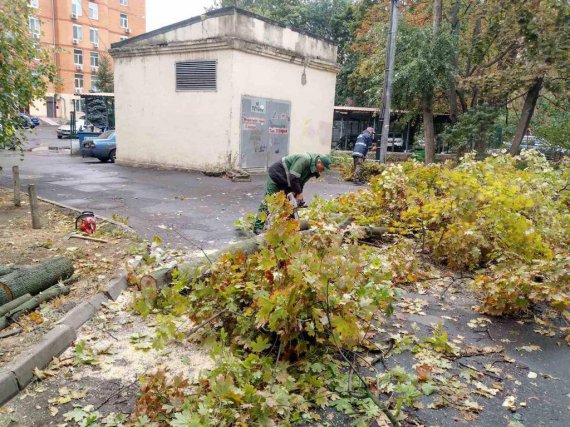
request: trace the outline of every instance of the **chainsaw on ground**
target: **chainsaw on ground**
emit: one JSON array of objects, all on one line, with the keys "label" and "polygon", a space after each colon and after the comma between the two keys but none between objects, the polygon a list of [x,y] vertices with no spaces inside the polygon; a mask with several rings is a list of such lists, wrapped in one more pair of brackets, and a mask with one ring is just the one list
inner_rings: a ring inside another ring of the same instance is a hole
[{"label": "chainsaw on ground", "polygon": [[76,230],[78,229],[84,233],[89,234],[93,234],[96,229],[96,217],[94,213],[90,211],[84,211],[76,218],[75,225]]}]

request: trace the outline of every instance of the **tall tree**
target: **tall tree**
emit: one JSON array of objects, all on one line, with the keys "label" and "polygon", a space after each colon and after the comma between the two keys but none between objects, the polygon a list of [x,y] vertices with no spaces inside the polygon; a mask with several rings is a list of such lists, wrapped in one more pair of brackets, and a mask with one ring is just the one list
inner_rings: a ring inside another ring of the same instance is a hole
[{"label": "tall tree", "polygon": [[21,145],[21,139],[16,126],[16,118],[19,111],[26,108],[35,101],[44,98],[49,82],[54,80],[55,75],[49,52],[42,48],[32,35],[29,28],[29,18],[32,12],[27,0],[2,0],[0,4],[0,148],[16,145]]},{"label": "tall tree", "polygon": [[[426,164],[435,162],[435,134],[433,108],[435,87],[431,85],[425,88],[422,99],[422,106],[424,133],[425,151],[425,160]],[[433,9],[432,45],[432,49],[436,46],[441,27],[442,17],[442,0],[434,0]]]},{"label": "tall tree", "polygon": [[114,92],[114,75],[111,66],[111,62],[108,56],[105,53],[101,58],[99,64],[98,70],[96,75],[97,81],[97,87],[100,92],[106,92],[110,93]]}]

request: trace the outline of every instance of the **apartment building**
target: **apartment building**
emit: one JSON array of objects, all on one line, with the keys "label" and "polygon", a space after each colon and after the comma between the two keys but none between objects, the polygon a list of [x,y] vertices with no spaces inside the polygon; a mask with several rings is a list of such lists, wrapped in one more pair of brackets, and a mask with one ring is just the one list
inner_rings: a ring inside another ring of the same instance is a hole
[{"label": "apartment building", "polygon": [[57,82],[49,88],[45,100],[30,107],[30,113],[34,115],[58,118],[69,118],[71,110],[83,111],[83,104],[77,93],[98,92],[96,75],[101,57],[110,49],[111,44],[144,33],[146,28],[145,7],[145,0],[29,0],[33,13],[29,19],[29,26],[33,37],[52,52],[57,72]]}]

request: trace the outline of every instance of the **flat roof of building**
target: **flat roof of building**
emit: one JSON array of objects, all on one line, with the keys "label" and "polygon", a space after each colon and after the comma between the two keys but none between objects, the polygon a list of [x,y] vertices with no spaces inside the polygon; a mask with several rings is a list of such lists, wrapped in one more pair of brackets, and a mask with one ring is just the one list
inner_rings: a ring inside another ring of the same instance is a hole
[{"label": "flat roof of building", "polygon": [[289,29],[307,36],[324,41],[331,44],[336,45],[334,41],[325,37],[319,36],[307,31],[283,24],[260,15],[235,7],[226,7],[209,11],[203,14],[147,32],[135,37],[111,44],[111,48],[117,48],[132,44],[132,43],[150,38],[154,36],[166,33],[173,30],[197,23],[201,22],[206,18],[225,16],[235,14],[237,13],[255,18],[276,26]]}]

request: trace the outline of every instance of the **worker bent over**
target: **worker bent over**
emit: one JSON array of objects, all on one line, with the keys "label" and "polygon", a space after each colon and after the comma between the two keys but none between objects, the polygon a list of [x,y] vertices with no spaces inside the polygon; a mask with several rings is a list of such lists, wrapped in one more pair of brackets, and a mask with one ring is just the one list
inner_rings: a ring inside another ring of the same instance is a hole
[{"label": "worker bent over", "polygon": [[262,231],[265,222],[260,215],[263,211],[267,216],[268,211],[267,206],[265,201],[267,196],[281,191],[287,194],[292,192],[295,196],[298,202],[302,202],[303,198],[303,189],[306,182],[312,177],[318,178],[323,171],[330,168],[331,161],[329,156],[312,153],[303,153],[299,154],[292,154],[282,158],[269,167],[269,177],[266,184],[264,199],[259,208],[253,231],[257,234]]},{"label": "worker bent over", "polygon": [[372,145],[374,137],[375,131],[373,127],[369,127],[361,133],[357,138],[352,154],[354,163],[353,172],[353,179],[355,184],[361,184],[362,174],[363,168],[363,164],[366,158],[368,151]]}]

